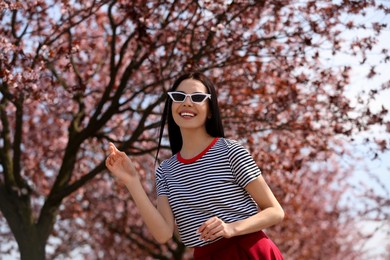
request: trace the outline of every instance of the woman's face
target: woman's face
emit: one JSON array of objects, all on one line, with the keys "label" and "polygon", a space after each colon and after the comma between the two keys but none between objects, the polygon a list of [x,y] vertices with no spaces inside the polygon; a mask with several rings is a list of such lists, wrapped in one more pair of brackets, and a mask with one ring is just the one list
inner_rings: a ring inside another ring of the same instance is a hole
[{"label": "woman's face", "polygon": [[[210,114],[209,103],[207,98],[201,103],[193,103],[188,95],[183,102],[172,102],[172,115],[175,122],[181,129],[188,129],[205,128],[205,123],[207,118]],[[182,81],[175,91],[180,92],[187,94],[200,93],[204,93],[208,94],[207,88],[200,81],[192,79],[187,79]]]}]

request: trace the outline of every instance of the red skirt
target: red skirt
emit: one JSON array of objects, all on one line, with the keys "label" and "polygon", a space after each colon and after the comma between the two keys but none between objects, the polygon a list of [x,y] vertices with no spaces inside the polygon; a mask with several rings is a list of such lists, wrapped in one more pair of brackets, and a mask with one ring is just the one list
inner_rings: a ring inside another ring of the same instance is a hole
[{"label": "red skirt", "polygon": [[194,260],[215,260],[225,259],[235,260],[233,259],[241,260],[245,259],[258,260],[282,260],[284,259],[281,253],[275,244],[267,237],[263,231],[230,238],[229,239],[223,238],[213,243],[200,247],[194,247]]}]

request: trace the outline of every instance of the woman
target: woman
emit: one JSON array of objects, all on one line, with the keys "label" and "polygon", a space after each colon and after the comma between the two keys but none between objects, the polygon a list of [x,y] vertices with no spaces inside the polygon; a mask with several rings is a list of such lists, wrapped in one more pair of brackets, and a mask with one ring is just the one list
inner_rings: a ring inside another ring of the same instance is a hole
[{"label": "woman", "polygon": [[156,172],[157,200],[157,209],[151,202],[143,189],[137,173],[130,159],[122,152],[118,151],[114,145],[110,143],[110,154],[106,161],[107,168],[122,182],[126,185],[134,200],[147,227],[158,242],[165,243],[172,237],[176,224],[183,242],[187,247],[194,247],[194,259],[283,259],[282,255],[273,243],[261,230],[281,222],[285,216],[282,208],[263,178],[259,169],[247,150],[233,140],[225,139],[215,89],[210,80],[202,74],[196,72],[183,75],[177,79],[168,93],[169,97],[165,104],[160,132],[159,151],[165,123],[167,120],[170,145],[173,156],[161,163]]}]

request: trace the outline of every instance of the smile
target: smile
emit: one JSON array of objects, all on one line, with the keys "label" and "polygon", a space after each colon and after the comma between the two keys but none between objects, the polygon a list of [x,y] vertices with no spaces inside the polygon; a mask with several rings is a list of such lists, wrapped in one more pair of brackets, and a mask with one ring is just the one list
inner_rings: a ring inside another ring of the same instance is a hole
[{"label": "smile", "polygon": [[194,113],[188,112],[184,112],[180,113],[180,116],[183,117],[193,117],[196,115]]}]

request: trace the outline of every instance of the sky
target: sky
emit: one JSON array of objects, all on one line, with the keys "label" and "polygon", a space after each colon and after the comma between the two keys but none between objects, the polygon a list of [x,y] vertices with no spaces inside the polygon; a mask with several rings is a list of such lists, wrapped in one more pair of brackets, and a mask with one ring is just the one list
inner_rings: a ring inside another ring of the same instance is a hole
[{"label": "sky", "polygon": [[[350,88],[347,92],[347,95],[351,100],[352,105],[356,100],[356,94],[362,90],[368,90],[379,87],[383,83],[390,80],[390,62],[386,63],[380,60],[379,52],[383,48],[389,48],[390,44],[390,27],[381,34],[378,44],[369,54],[366,64],[360,64],[359,58],[355,59],[350,56],[340,55],[332,60],[335,66],[348,64],[352,66]],[[371,132],[364,133],[357,137],[357,142],[354,147],[356,155],[361,156],[362,160],[353,162],[357,169],[352,175],[350,181],[353,183],[363,183],[385,197],[389,199],[390,185],[390,151],[381,154],[377,159],[373,160],[373,155],[369,150],[369,146],[359,143],[365,136],[385,138],[389,144],[390,140],[390,133],[382,129],[375,129]],[[386,252],[386,248],[383,247],[384,242],[390,243],[390,222],[381,227],[380,225],[385,223],[374,223],[361,220],[361,232],[368,233],[380,226],[380,228],[376,235],[367,241],[365,248],[372,255],[372,259],[381,259],[376,256]],[[377,97],[371,106],[372,111],[379,111],[383,106],[390,111],[390,90],[388,90]],[[372,21],[377,21],[390,25],[390,17],[385,17],[384,15],[375,13],[370,13],[364,18],[368,26]],[[372,79],[365,78],[371,66],[376,64],[378,75]],[[361,36],[365,33],[357,31],[345,33],[348,38],[353,38],[357,35]],[[367,169],[384,185],[384,188],[367,175]],[[385,211],[390,212],[390,205]],[[390,121],[390,115],[386,118]]]}]

